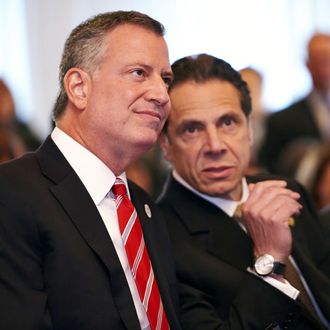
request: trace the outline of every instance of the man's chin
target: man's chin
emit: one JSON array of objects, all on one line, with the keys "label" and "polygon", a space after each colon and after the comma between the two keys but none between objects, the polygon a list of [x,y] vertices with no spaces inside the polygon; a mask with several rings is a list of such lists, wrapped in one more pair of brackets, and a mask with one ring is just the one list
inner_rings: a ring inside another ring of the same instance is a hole
[{"label": "man's chin", "polygon": [[156,143],[158,138],[158,135],[154,134],[153,135],[151,134],[150,136],[143,138],[140,139],[135,141],[137,146],[138,146],[140,150],[141,148],[141,152],[146,152],[152,148]]},{"label": "man's chin", "polygon": [[227,199],[233,189],[233,185],[225,182],[220,183],[222,184],[209,182],[207,183],[205,183],[202,188],[203,190],[201,192],[209,196],[214,197],[218,197],[225,198]]}]

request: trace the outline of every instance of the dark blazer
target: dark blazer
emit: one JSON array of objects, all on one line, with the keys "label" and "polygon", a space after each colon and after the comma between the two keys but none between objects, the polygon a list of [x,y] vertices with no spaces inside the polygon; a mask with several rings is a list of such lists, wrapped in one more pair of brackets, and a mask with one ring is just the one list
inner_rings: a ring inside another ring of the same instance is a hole
[{"label": "dark blazer", "polygon": [[[249,266],[253,265],[253,246],[251,240],[234,220],[217,207],[201,198],[181,185],[171,177],[168,181],[164,191],[158,202],[166,217],[175,253],[181,303],[181,318],[182,326],[185,330],[194,329],[206,330],[211,329],[272,329],[278,326],[284,329],[317,329],[298,303],[246,270]],[[317,223],[317,217],[313,208],[301,187],[295,184],[290,184],[290,188],[299,191],[304,208],[301,215],[297,217],[295,226],[292,231],[294,241],[292,254],[297,262],[326,317],[330,320],[330,250]],[[268,175],[251,180],[256,181],[270,179]]]},{"label": "dark blazer", "polygon": [[[264,141],[261,147],[258,158],[259,163],[271,172],[278,172],[283,174],[280,162],[281,153],[293,142],[301,139],[305,140],[318,141],[322,140],[321,133],[313,116],[311,106],[306,97],[302,99],[283,110],[272,114],[267,118]],[[288,162],[288,157],[286,157],[286,162]]]},{"label": "dark blazer", "polygon": [[329,205],[323,209],[319,213],[320,221],[323,229],[328,240],[330,240],[330,205]]},{"label": "dark blazer", "polygon": [[[0,166],[0,330],[33,330],[44,329],[79,330],[140,329],[139,323],[124,273],[114,247],[98,211],[84,186],[52,140],[49,137],[37,152],[28,154],[17,160]],[[145,240],[171,329],[180,329],[176,315],[176,308],[178,304],[174,266],[167,231],[158,208],[144,191],[130,181],[130,193],[140,219]],[[144,208],[146,204],[150,207],[152,215],[151,220],[146,216]]]}]

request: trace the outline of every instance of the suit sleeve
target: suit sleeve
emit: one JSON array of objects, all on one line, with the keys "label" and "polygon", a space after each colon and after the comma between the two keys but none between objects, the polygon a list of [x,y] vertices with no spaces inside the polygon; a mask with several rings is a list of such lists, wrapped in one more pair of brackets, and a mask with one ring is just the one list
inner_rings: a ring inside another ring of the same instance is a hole
[{"label": "suit sleeve", "polygon": [[18,217],[14,212],[9,211],[4,205],[0,204],[0,324],[1,329],[12,330],[17,330],[21,329],[28,330],[51,329],[51,321],[46,309],[47,297],[44,291],[44,285],[42,277],[43,272],[42,265],[42,255],[35,250],[39,246],[37,229],[30,226],[29,221]]},{"label": "suit sleeve", "polygon": [[203,290],[181,282],[179,287],[180,291],[181,305],[181,321],[183,329],[205,330],[240,329],[266,329],[285,328],[292,325],[300,329],[309,329],[308,324],[308,320],[301,320],[301,309],[295,302],[267,284],[252,275],[246,275],[240,284],[237,293],[229,307],[225,305],[221,307],[219,303],[214,301],[220,298],[209,295]]},{"label": "suit sleeve", "polygon": [[303,206],[303,210],[296,220],[296,224],[293,229],[294,241],[294,245],[299,246],[299,250],[304,251],[304,255],[314,262],[317,269],[329,278],[330,278],[330,241],[326,235],[321,224],[321,221],[314,204],[311,198],[304,187],[300,184],[296,182],[290,181],[288,186],[292,189],[299,192],[301,196],[300,202]]},{"label": "suit sleeve", "polygon": [[187,330],[242,329],[271,329],[277,326],[285,326],[290,323],[300,323],[301,310],[295,301],[249,272],[239,270],[199,248],[194,242],[190,241],[175,214],[170,212],[166,218],[171,221],[170,229],[174,250],[179,284],[180,306],[180,317],[182,328]]}]

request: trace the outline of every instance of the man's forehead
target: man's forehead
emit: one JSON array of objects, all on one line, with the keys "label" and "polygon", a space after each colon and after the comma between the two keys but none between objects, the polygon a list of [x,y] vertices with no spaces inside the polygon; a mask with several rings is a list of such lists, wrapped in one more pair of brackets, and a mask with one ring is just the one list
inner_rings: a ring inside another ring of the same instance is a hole
[{"label": "man's forehead", "polygon": [[106,40],[105,56],[111,59],[115,55],[116,60],[125,64],[127,63],[146,66],[157,66],[163,71],[172,75],[172,72],[169,60],[168,49],[166,42],[162,35],[159,35],[154,32],[140,26],[132,24],[123,24],[108,32]]}]

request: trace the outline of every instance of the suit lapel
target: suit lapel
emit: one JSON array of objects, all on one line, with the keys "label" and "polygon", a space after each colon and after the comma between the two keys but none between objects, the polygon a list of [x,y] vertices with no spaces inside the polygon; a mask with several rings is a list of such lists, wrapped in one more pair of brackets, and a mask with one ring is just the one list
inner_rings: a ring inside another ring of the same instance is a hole
[{"label": "suit lapel", "polygon": [[49,137],[37,154],[43,174],[54,182],[49,188],[55,197],[65,210],[71,220],[86,242],[104,264],[108,270],[110,275],[110,281],[115,302],[118,308],[118,311],[127,327],[128,328],[138,328],[139,324],[137,318],[132,318],[136,313],[126,279],[116,252],[102,219],[96,207],[85,188],[78,177],[54,143]]},{"label": "suit lapel", "polygon": [[168,186],[167,197],[174,206],[182,221],[192,236],[197,238],[203,235],[207,236],[205,245],[205,249],[215,256],[239,269],[244,270],[252,264],[253,257],[251,240],[237,223],[220,209],[207,201],[202,199],[198,196],[181,185],[171,178]]}]

